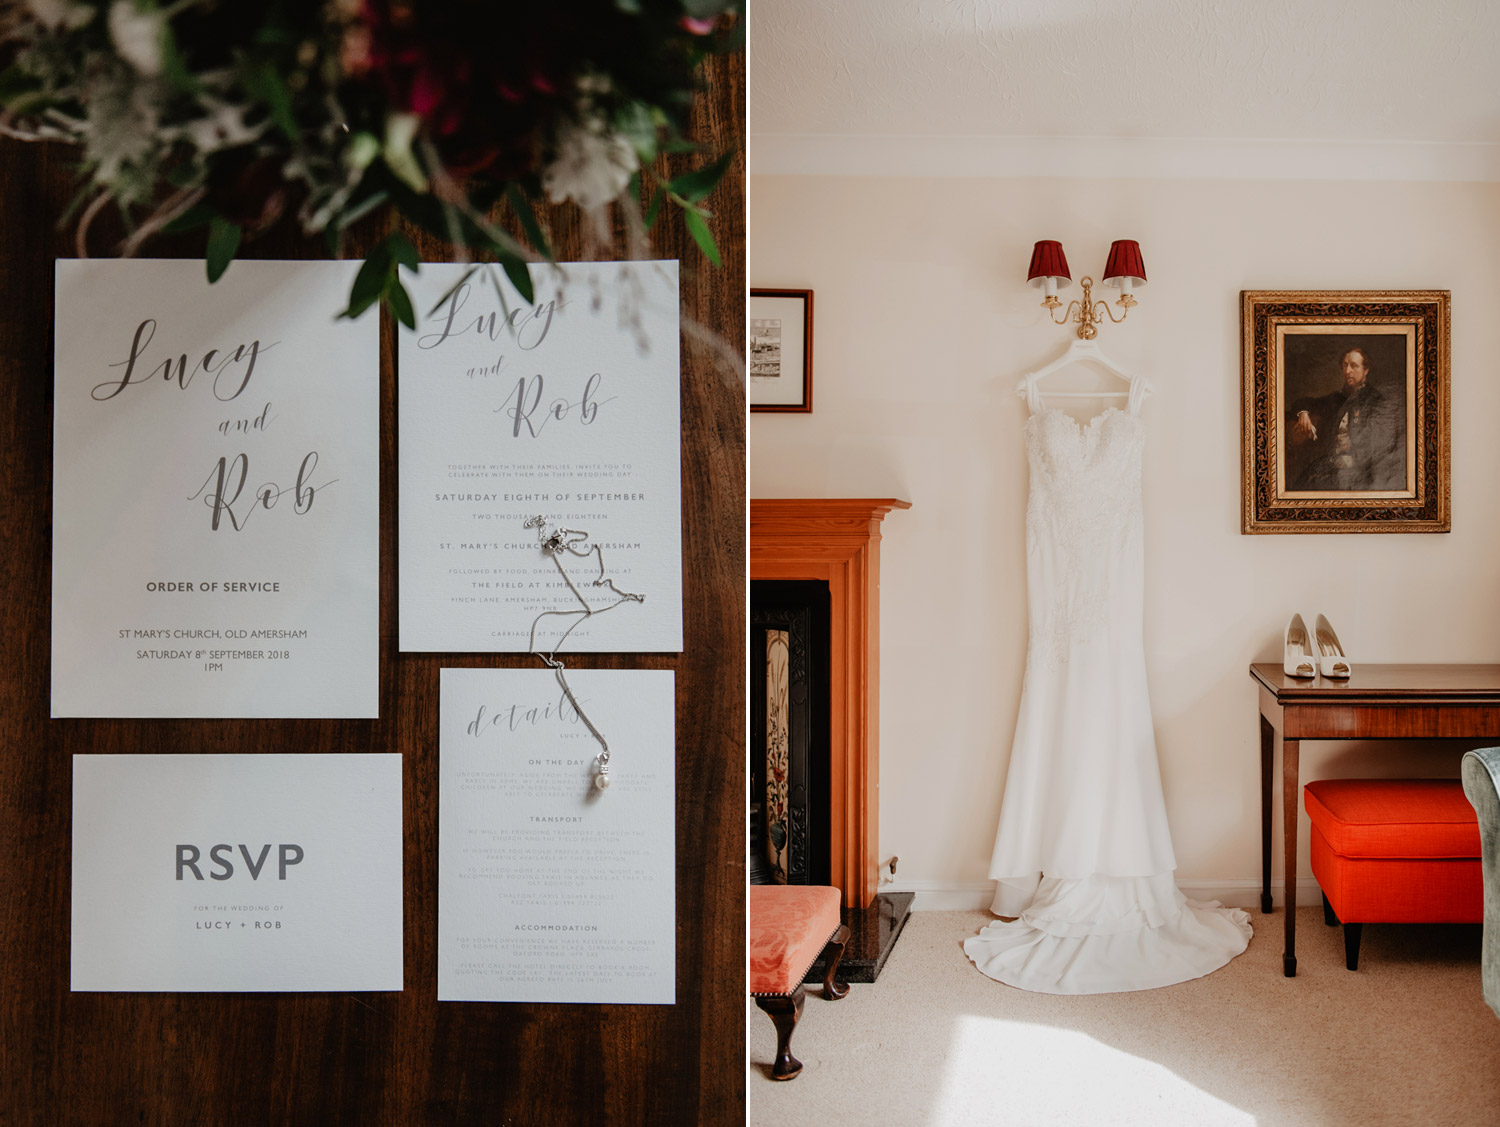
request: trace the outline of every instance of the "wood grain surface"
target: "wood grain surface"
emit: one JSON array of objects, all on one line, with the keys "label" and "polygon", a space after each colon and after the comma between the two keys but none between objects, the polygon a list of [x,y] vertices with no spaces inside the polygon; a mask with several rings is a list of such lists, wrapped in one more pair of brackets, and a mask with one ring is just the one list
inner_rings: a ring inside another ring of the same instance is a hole
[{"label": "wood grain surface", "polygon": [[[671,215],[655,236],[660,256],[681,258],[684,315],[718,336],[684,331],[682,393],[684,652],[680,655],[581,655],[579,668],[668,668],[676,670],[677,1003],[667,1007],[436,1002],[438,681],[440,666],[530,667],[522,655],[401,654],[396,633],[396,378],[392,324],[383,324],[381,358],[381,697],[379,721],[49,720],[53,258],[72,256],[72,239],[54,224],[73,191],[71,151],[0,139],[0,570],[3,586],[0,650],[0,1125],[732,1124],[745,1121],[744,916],[745,414],[743,384],[726,370],[725,356],[744,358],[744,155],[709,200],[725,266],[712,269]],[[262,752],[402,752],[404,808],[405,990],[399,994],[73,994],[68,990],[72,754]],[[692,133],[715,150],[744,149],[744,59],[710,59]],[[283,226],[243,249],[243,257],[318,258],[322,248]],[[548,215],[559,259],[584,258],[590,249],[574,213],[561,207]],[[198,256],[202,242],[186,237],[147,248],[157,257]],[[361,254],[385,233],[378,222],[357,230],[348,253]],[[89,239],[95,254],[108,253],[113,242],[101,224]],[[416,239],[426,259],[445,256],[432,240]]]},{"label": "wood grain surface", "polygon": [[1250,667],[1251,676],[1273,693],[1282,704],[1324,700],[1347,703],[1384,700],[1406,703],[1428,700],[1451,701],[1468,700],[1500,704],[1500,664],[1371,664],[1354,661],[1350,678],[1336,679],[1321,676],[1299,679],[1287,675],[1281,663],[1253,663]]}]

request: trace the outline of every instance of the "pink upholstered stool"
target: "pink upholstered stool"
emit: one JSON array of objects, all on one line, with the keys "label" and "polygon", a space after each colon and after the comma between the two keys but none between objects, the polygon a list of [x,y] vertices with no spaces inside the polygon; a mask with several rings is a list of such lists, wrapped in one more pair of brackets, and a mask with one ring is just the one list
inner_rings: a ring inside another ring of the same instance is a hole
[{"label": "pink upholstered stool", "polygon": [[1304,804],[1312,824],[1310,845],[1312,870],[1322,891],[1326,924],[1343,924],[1347,969],[1356,970],[1363,922],[1475,923],[1483,920],[1483,885],[1477,817],[1458,780],[1389,780],[1347,779],[1315,781],[1304,787]]},{"label": "pink upholstered stool", "polygon": [[749,989],[758,1006],[770,1016],[778,1035],[778,1049],[771,1076],[778,1080],[788,1080],[800,1074],[803,1064],[790,1054],[789,1042],[805,1003],[804,978],[820,954],[827,950],[829,957],[823,983],[824,996],[834,1000],[847,995],[849,986],[835,979],[849,931],[840,921],[838,889],[826,886],[750,885],[750,912]]}]

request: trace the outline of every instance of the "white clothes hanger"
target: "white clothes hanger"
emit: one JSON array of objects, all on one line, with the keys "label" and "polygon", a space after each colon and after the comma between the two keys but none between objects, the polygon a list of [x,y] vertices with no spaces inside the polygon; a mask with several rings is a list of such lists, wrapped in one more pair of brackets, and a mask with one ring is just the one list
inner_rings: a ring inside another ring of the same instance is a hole
[{"label": "white clothes hanger", "polygon": [[1134,375],[1111,360],[1103,353],[1096,341],[1073,338],[1062,355],[1027,375],[1017,384],[1016,394],[1029,398],[1039,393],[1035,386],[1038,381],[1055,372],[1083,360],[1089,360],[1130,384],[1129,389],[1124,391],[1085,392],[1058,391],[1045,393],[1050,397],[1075,399],[1129,398],[1133,407],[1154,390],[1148,381]]}]

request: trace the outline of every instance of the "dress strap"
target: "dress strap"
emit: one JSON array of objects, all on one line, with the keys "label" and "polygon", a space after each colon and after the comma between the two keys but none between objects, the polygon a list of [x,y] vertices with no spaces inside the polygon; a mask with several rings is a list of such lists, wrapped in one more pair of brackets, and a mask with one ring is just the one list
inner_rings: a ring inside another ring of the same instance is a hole
[{"label": "dress strap", "polygon": [[1040,392],[1037,386],[1037,382],[1033,375],[1028,374],[1025,379],[1026,399],[1028,410],[1031,414],[1037,414],[1044,410]]},{"label": "dress strap", "polygon": [[1144,379],[1136,378],[1131,380],[1127,405],[1129,414],[1138,413],[1146,395],[1147,384]]}]

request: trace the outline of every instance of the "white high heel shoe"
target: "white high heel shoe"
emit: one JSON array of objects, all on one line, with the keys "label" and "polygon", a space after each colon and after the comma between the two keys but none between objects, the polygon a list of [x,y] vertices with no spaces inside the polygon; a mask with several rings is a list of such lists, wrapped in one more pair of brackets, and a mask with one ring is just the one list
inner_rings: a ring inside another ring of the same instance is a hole
[{"label": "white high heel shoe", "polygon": [[1351,676],[1352,668],[1335,632],[1325,616],[1319,613],[1315,622],[1315,634],[1322,676],[1333,679],[1347,679]]},{"label": "white high heel shoe", "polygon": [[1284,671],[1287,676],[1298,678],[1314,678],[1317,674],[1317,665],[1313,656],[1309,634],[1300,614],[1294,614],[1287,626],[1284,637]]}]

